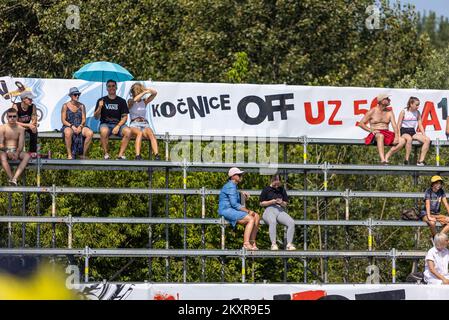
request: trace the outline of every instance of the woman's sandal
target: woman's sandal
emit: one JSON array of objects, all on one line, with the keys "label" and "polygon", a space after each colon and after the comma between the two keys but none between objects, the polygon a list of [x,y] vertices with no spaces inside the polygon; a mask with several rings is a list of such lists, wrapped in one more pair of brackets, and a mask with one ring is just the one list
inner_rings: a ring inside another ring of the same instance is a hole
[{"label": "woman's sandal", "polygon": [[244,242],[243,244],[243,248],[245,248],[247,250],[254,250],[252,245],[248,242]]},{"label": "woman's sandal", "polygon": [[256,242],[255,241],[250,241],[250,244],[252,242],[252,250],[258,250],[260,249],[256,246]]}]

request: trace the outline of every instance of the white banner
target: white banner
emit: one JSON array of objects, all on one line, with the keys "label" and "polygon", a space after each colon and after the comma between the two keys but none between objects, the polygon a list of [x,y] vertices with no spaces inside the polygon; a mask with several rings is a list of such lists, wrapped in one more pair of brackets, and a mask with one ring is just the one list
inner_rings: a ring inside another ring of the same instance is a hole
[{"label": "white banner", "polygon": [[[148,107],[148,116],[156,134],[191,135],[265,137],[298,137],[306,135],[311,138],[364,138],[368,133],[359,128],[356,124],[370,108],[376,105],[376,96],[380,93],[391,94],[391,104],[397,119],[401,110],[405,107],[410,96],[417,96],[421,102],[420,108],[426,133],[433,139],[445,139],[445,132],[449,92],[444,90],[391,89],[377,88],[331,87],[203,83],[150,82],[143,81],[144,85],[153,87],[158,91],[158,95]],[[78,80],[16,78],[2,77],[0,81],[2,119],[4,122],[4,111],[10,106],[12,101],[21,99],[6,93],[17,90],[17,81],[22,83],[36,95],[34,102],[37,106],[41,132],[61,129],[61,109],[63,104],[69,100],[67,94],[70,87],[78,87],[82,93],[80,101],[86,105],[88,119],[87,124],[96,131],[99,122],[92,118],[97,99],[106,94],[105,84]],[[117,94],[126,100],[130,98],[129,90],[134,81],[118,83]]]},{"label": "white banner", "polygon": [[96,300],[246,300],[308,300],[327,299],[350,300],[449,300],[449,287],[442,285],[408,284],[329,284],[322,285],[300,284],[238,284],[234,283],[222,284],[213,283],[209,284],[143,283],[132,284],[128,283],[91,283],[93,284],[81,285],[78,289],[85,298]]}]

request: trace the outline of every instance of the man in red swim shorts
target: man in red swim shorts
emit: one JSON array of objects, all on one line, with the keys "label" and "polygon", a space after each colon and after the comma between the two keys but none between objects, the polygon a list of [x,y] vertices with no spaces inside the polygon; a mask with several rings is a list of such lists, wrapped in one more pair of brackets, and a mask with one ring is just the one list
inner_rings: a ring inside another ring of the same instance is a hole
[{"label": "man in red swim shorts", "polygon": [[[391,156],[402,148],[403,148],[406,142],[404,138],[400,137],[393,110],[389,108],[390,102],[390,97],[386,94],[381,94],[376,97],[378,102],[377,106],[368,111],[358,125],[364,130],[369,132],[369,134],[365,139],[365,145],[376,144],[382,164],[388,164]],[[384,145],[389,146],[394,145],[385,156],[384,152]],[[389,131],[389,124],[391,123],[394,132]],[[369,128],[367,125],[369,122]]]}]

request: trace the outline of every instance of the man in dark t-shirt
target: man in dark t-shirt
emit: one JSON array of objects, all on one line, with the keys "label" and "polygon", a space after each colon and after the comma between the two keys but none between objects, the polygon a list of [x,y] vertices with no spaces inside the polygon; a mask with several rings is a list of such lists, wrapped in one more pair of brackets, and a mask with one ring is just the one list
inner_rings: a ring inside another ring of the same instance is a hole
[{"label": "man in dark t-shirt", "polygon": [[100,119],[100,139],[104,154],[104,159],[109,159],[108,144],[109,136],[112,134],[122,137],[122,141],[117,159],[126,159],[124,155],[125,151],[131,137],[131,130],[125,125],[127,121],[129,112],[126,101],[122,98],[116,95],[117,85],[116,81],[112,80],[108,80],[106,84],[108,93],[108,95],[99,99],[98,100],[95,109],[94,116],[96,119]]},{"label": "man in dark t-shirt", "polygon": [[449,205],[447,200],[446,195],[442,187],[444,182],[440,176],[433,176],[431,179],[431,187],[426,190],[424,195],[425,205],[420,214],[420,219],[426,222],[429,226],[432,234],[432,239],[437,233],[436,226],[436,222],[440,222],[444,226],[441,232],[447,234],[449,230],[449,217],[444,215],[440,214],[441,208],[441,204],[442,202],[449,213]]}]

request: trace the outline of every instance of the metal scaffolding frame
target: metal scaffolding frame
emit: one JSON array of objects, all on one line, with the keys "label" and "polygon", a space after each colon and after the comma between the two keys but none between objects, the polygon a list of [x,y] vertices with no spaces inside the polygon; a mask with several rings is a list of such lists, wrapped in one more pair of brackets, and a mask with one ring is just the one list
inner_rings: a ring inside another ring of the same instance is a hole
[{"label": "metal scaffolding frame", "polygon": [[[188,162],[184,159],[180,162],[169,162],[169,143],[182,140],[193,141],[215,141],[216,136],[182,136],[165,134],[156,136],[165,143],[165,161],[127,161],[99,160],[77,160],[37,159],[30,162],[29,168],[37,171],[37,187],[0,187],[0,192],[8,192],[8,216],[3,218],[18,218],[19,220],[8,221],[8,248],[12,248],[11,238],[12,228],[11,223],[18,221],[22,222],[22,249],[25,244],[25,224],[35,217],[11,217],[12,200],[10,195],[14,192],[22,192],[22,214],[26,213],[26,193],[38,193],[36,213],[40,217],[40,193],[50,193],[52,197],[52,247],[56,248],[55,225],[60,221],[68,224],[69,232],[68,247],[71,248],[71,230],[73,223],[143,223],[148,225],[149,250],[151,250],[152,236],[152,226],[157,222],[166,224],[166,250],[170,251],[168,225],[174,219],[168,218],[170,195],[182,195],[184,200],[183,210],[185,219],[176,222],[184,226],[184,250],[186,250],[186,224],[195,224],[202,225],[202,245],[205,249],[204,227],[208,224],[221,224],[222,252],[225,248],[224,244],[226,223],[219,219],[206,219],[205,214],[205,196],[219,194],[219,190],[187,189],[187,172],[226,172],[231,166],[238,166],[248,172],[258,172],[262,169],[269,169],[283,172],[286,181],[289,173],[304,174],[304,190],[289,190],[289,196],[304,197],[304,209],[303,220],[296,220],[294,224],[304,226],[304,251],[308,251],[308,238],[307,227],[341,225],[347,227],[354,225],[368,227],[370,239],[371,237],[371,228],[377,226],[404,226],[417,227],[425,225],[419,222],[379,221],[370,219],[365,221],[349,221],[349,199],[354,198],[422,198],[422,193],[389,193],[362,191],[327,191],[327,174],[363,174],[415,175],[449,175],[449,168],[439,166],[440,148],[449,146],[449,142],[437,139],[431,143],[436,147],[436,166],[419,167],[413,166],[350,165],[328,164],[307,164],[308,154],[307,148],[308,144],[327,145],[364,145],[363,139],[323,139],[309,138],[305,136],[296,138],[280,138],[275,141],[284,145],[283,163],[272,164],[250,163],[218,163]],[[56,195],[65,193],[90,194],[140,194],[149,196],[148,221],[141,218],[123,218],[131,222],[111,219],[103,222],[90,222],[93,217],[83,221],[73,217],[66,217],[72,219],[69,224],[62,218],[56,217]],[[88,188],[40,187],[41,170],[68,170],[122,170],[131,171],[135,170],[148,172],[149,189],[120,189]],[[345,221],[333,221],[329,220],[317,221],[307,220],[307,197],[322,197],[326,200],[330,197],[341,197],[345,199],[346,207]],[[203,223],[186,218],[186,199],[187,195],[201,195],[202,203],[201,215]],[[166,220],[152,217],[152,197],[155,193],[165,195],[165,210]],[[288,144],[303,144],[303,164],[287,163],[287,148]],[[324,174],[324,191],[307,191],[307,176],[311,173]],[[169,189],[169,171],[176,172],[183,171],[183,189]],[[165,171],[165,189],[152,189],[153,171]],[[252,137],[232,137],[232,139],[243,138],[244,142],[270,141],[269,138]],[[60,138],[60,132],[38,134],[40,138]],[[304,282],[307,282],[307,260],[311,256],[301,255],[304,262]],[[45,220],[35,220],[38,225],[36,247],[40,248],[40,235],[39,224]],[[166,256],[166,280],[169,281],[170,265],[168,256]],[[186,257],[183,257],[183,281],[186,282]],[[148,256],[149,272],[149,280],[151,281],[152,256]],[[224,256],[220,255],[222,267],[222,281],[224,281]],[[325,259],[325,279],[327,282],[327,255],[319,256]],[[324,246],[327,253],[327,228],[325,228]],[[287,259],[284,258],[284,281],[287,273]],[[203,256],[201,263],[204,276],[205,261]],[[250,195],[258,195],[259,191],[249,190]],[[414,141],[414,147],[420,144]],[[230,137],[223,137],[222,142]],[[88,255],[85,262],[88,264]]]},{"label": "metal scaffolding frame", "polygon": [[389,251],[276,251],[261,250],[259,251],[247,251],[246,249],[234,250],[177,250],[171,249],[167,250],[159,249],[93,249],[86,247],[82,249],[0,249],[0,256],[47,256],[51,257],[62,256],[76,256],[85,258],[84,279],[85,283],[89,282],[89,259],[93,257],[139,257],[144,258],[153,257],[169,257],[196,258],[194,257],[240,258],[242,265],[242,283],[246,282],[246,259],[251,258],[330,258],[360,258],[364,259],[368,257],[377,258],[391,259],[391,267],[392,283],[396,283],[396,265],[397,259],[413,259],[425,257],[426,252],[422,251],[399,251],[394,248]]}]

